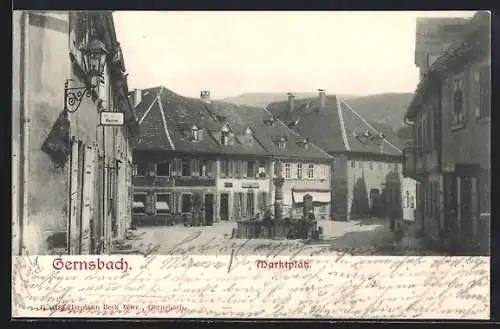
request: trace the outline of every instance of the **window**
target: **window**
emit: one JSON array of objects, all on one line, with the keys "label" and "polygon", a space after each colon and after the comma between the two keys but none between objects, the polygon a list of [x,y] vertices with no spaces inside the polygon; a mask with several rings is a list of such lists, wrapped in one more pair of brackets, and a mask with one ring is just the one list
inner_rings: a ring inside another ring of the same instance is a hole
[{"label": "window", "polygon": [[166,193],[160,193],[156,194],[156,213],[159,214],[169,213],[170,211],[170,194]]},{"label": "window", "polygon": [[227,160],[226,173],[226,177],[233,177],[234,169],[234,161],[230,160]]},{"label": "window", "polygon": [[410,208],[410,195],[409,191],[406,191],[406,208]]},{"label": "window", "polygon": [[417,127],[418,131],[417,140],[418,154],[421,158],[423,155],[424,141],[423,136],[425,136],[425,130],[424,119],[422,115],[417,123]]},{"label": "window", "polygon": [[220,141],[221,145],[228,145],[229,135],[229,131],[225,129],[224,128],[221,132],[221,137]]},{"label": "window", "polygon": [[267,192],[266,192],[260,191],[262,192],[258,192],[258,211],[262,213],[266,210],[267,204]]},{"label": "window", "polygon": [[433,134],[435,134],[434,130],[433,129],[433,113],[432,108],[430,108],[428,113],[427,114],[427,122],[426,120],[427,126],[427,135],[425,136],[427,140],[426,144],[427,146],[427,153],[430,153],[432,150],[434,146],[433,145]]},{"label": "window", "polygon": [[485,118],[490,117],[491,113],[490,82],[490,66],[484,66],[478,71],[476,80],[479,84],[479,107],[476,111],[476,118]]},{"label": "window", "polygon": [[145,209],[147,196],[145,193],[136,193],[133,195],[133,199],[132,212],[135,214],[143,214],[145,213]]},{"label": "window", "polygon": [[254,210],[254,193],[253,191],[249,191],[247,194],[247,215],[251,217],[252,217],[255,215]]},{"label": "window", "polygon": [[411,196],[411,205],[410,205],[413,210],[415,207],[415,197],[413,196]]},{"label": "window", "polygon": [[286,142],[284,138],[281,138],[278,142],[278,148],[281,149],[285,148],[286,144]]},{"label": "window", "polygon": [[428,54],[427,57],[427,66],[430,67],[436,60],[439,56],[440,55]]},{"label": "window", "polygon": [[302,179],[302,165],[303,164],[299,163],[297,165],[297,179]]},{"label": "window", "polygon": [[290,178],[291,176],[291,164],[289,163],[285,163],[285,178]]},{"label": "window", "polygon": [[148,162],[148,166],[147,175],[150,176],[155,176],[156,172],[156,163],[154,163],[150,162],[149,164]]},{"label": "window", "polygon": [[266,167],[265,160],[260,160],[262,161],[259,161],[258,173],[259,177],[265,177],[266,175]]},{"label": "window", "polygon": [[463,125],[464,121],[464,94],[463,96],[464,83],[462,79],[455,79],[453,82],[453,110],[452,123],[454,126]]},{"label": "window", "polygon": [[313,179],[314,177],[314,164],[309,164],[308,169],[308,177],[309,179]]},{"label": "window", "polygon": [[441,125],[440,110],[439,106],[435,106],[433,109],[433,123],[434,127],[433,132],[433,142],[434,148],[435,150],[439,150],[441,141],[440,137],[441,135]]},{"label": "window", "polygon": [[422,116],[422,137],[421,141],[422,145],[422,156],[427,147],[427,118],[425,112]]},{"label": "window", "polygon": [[369,166],[370,170],[373,170],[373,161],[370,161]]},{"label": "window", "polygon": [[254,178],[256,175],[256,169],[255,171],[256,165],[255,161],[248,161],[247,164],[247,177],[252,178]]},{"label": "window", "polygon": [[191,194],[182,194],[182,211],[183,213],[187,213],[192,211],[192,198]]},{"label": "window", "polygon": [[159,176],[170,176],[170,162],[160,162],[162,163],[158,163],[156,167],[156,175]]},{"label": "window", "polygon": [[187,159],[182,159],[182,176],[187,177],[187,176],[191,176],[191,172],[190,161]]},{"label": "window", "polygon": [[233,172],[235,177],[238,178],[242,177],[242,171],[243,167],[242,165],[242,161],[238,160],[235,160],[233,161],[234,165],[234,170]]},{"label": "window", "polygon": [[361,168],[362,168],[362,161],[358,161],[358,167]]},{"label": "window", "polygon": [[208,176],[208,161],[206,160],[201,160],[199,164],[199,175],[200,177],[204,177]]},{"label": "window", "polygon": [[140,164],[136,164],[135,167],[135,171],[134,175],[137,176],[145,176],[147,171],[147,169],[144,165]]},{"label": "window", "polygon": [[171,175],[174,176],[181,176],[182,172],[182,160],[180,159],[174,159],[173,164],[172,162]]},{"label": "window", "polygon": [[220,176],[223,177],[223,178],[228,176],[227,169],[228,171],[228,165],[227,160],[220,160]]},{"label": "window", "polygon": [[193,127],[191,131],[191,137],[193,141],[198,141],[199,139],[199,131],[197,127]]},{"label": "window", "polygon": [[192,159],[191,162],[191,167],[192,165],[191,171],[191,175],[197,177],[199,176],[200,172],[200,161],[197,159]]},{"label": "window", "polygon": [[350,160],[351,168],[355,168],[356,166],[356,164],[354,160]]},{"label": "window", "polygon": [[394,170],[397,174],[399,171],[399,167],[397,163],[395,164],[394,165]]}]

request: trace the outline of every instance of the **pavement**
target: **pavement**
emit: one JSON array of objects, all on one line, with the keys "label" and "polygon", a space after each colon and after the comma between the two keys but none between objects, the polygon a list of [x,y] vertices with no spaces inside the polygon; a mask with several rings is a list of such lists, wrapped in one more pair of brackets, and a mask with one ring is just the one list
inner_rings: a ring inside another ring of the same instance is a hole
[{"label": "pavement", "polygon": [[396,242],[394,238],[394,234],[390,231],[388,219],[367,218],[359,220],[348,221],[319,221],[317,225],[323,228],[323,234],[319,241],[312,241],[277,239],[231,239],[232,230],[236,227],[236,222],[224,222],[216,223],[212,226],[191,227],[177,226],[166,226],[140,227],[132,233],[136,240],[131,240],[133,247],[142,253],[149,254],[175,255],[179,254],[200,255],[229,254],[235,250],[241,254],[251,254],[255,255],[268,254],[295,254],[336,255],[341,253],[355,255],[438,255],[424,248],[419,241],[408,234]]}]

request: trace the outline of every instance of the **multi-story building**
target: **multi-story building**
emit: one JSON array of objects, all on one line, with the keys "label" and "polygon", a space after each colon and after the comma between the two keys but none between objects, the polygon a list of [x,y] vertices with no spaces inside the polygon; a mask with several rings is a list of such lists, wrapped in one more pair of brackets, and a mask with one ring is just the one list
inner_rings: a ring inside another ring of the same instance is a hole
[{"label": "multi-story building", "polygon": [[402,148],[401,141],[394,136],[386,136],[363,118],[343,100],[337,96],[326,95],[325,90],[320,90],[317,98],[311,98],[296,100],[293,93],[289,93],[288,101],[270,104],[267,109],[297,133],[327,152],[336,159],[330,175],[330,182],[332,194],[332,207],[331,211],[334,219],[347,220],[364,216],[381,216],[390,215],[384,211],[391,208],[387,204],[393,204],[395,208],[407,208],[411,211],[403,211],[411,220],[413,216],[411,209],[414,209],[415,203],[414,187],[416,183],[411,179],[403,179],[401,171],[402,167]]},{"label": "multi-story building", "polygon": [[[13,17],[13,82],[12,137],[13,253],[47,254],[55,249],[73,254],[104,253],[110,251],[112,240],[123,236],[131,221],[129,186],[131,181],[131,140],[138,130],[132,107],[127,98],[128,91],[123,58],[117,41],[111,12],[39,12],[15,11]],[[100,119],[103,111],[113,111],[123,113],[125,124],[120,126],[102,126]]]},{"label": "multi-story building", "polygon": [[[214,112],[227,118],[231,125],[240,129],[248,126],[252,128],[258,140],[272,156],[271,177],[278,178],[278,168],[284,181],[281,188],[284,216],[299,217],[303,215],[303,200],[305,195],[311,196],[314,207],[313,211],[317,219],[329,219],[331,215],[331,188],[330,184],[331,174],[334,158],[308,139],[300,135],[288,127],[280,120],[266,109],[243,106],[238,106],[231,104],[220,104],[214,103],[212,108]],[[276,188],[272,183],[271,188],[273,205],[276,201]]]},{"label": "multi-story building", "polygon": [[[418,197],[419,201],[418,218],[421,223],[423,232],[441,246],[458,253],[470,251],[488,251],[490,200],[490,73],[491,67],[490,42],[490,19],[488,13],[479,12],[464,25],[454,36],[453,41],[430,66],[422,68],[426,73],[421,80],[405,117],[407,123],[413,127],[413,142],[409,144],[405,150],[404,175],[419,180]],[[423,51],[416,48],[416,54]],[[442,22],[446,27],[446,18]]]},{"label": "multi-story building", "polygon": [[[141,135],[134,147],[134,162],[137,167],[134,179],[134,218],[137,223],[164,220],[198,212],[206,223],[244,219],[270,208],[273,201],[274,154],[269,149],[279,149],[278,158],[297,160],[328,165],[332,158],[313,145],[302,146],[303,140],[282,124],[272,121],[272,116],[263,109],[251,109],[257,111],[250,117],[245,115],[244,108],[210,101],[209,91],[202,91],[200,99],[182,97],[163,87],[157,87],[132,93],[141,131]],[[320,189],[313,180],[319,173],[319,165],[311,176],[310,185]],[[263,126],[268,131],[271,135],[262,136]],[[304,178],[297,181],[305,180],[308,174],[305,166]],[[306,184],[300,188],[308,191]],[[317,199],[323,203],[330,201]],[[292,185],[286,187],[291,190]]]}]

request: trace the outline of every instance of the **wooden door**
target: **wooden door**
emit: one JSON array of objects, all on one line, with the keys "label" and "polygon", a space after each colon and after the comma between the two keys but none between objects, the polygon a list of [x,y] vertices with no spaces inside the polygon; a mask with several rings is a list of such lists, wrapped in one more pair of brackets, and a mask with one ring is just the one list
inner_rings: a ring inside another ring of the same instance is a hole
[{"label": "wooden door", "polygon": [[228,221],[229,219],[229,194],[227,193],[222,193],[220,199],[220,217],[222,221]]},{"label": "wooden door", "polygon": [[212,194],[205,194],[205,200],[204,204],[205,214],[205,223],[209,225],[213,224],[214,218],[213,220],[214,214],[214,195]]}]

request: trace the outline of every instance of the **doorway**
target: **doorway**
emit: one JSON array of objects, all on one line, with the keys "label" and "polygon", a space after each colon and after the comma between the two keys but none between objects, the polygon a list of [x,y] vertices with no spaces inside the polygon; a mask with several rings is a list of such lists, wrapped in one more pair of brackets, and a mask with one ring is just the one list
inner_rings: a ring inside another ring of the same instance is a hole
[{"label": "doorway", "polygon": [[229,194],[227,193],[221,193],[220,206],[220,217],[222,221],[228,221],[229,219]]},{"label": "doorway", "polygon": [[182,213],[191,213],[192,211],[192,199],[191,194],[182,194],[182,208],[181,206]]},{"label": "doorway", "polygon": [[206,225],[210,225],[210,227],[213,223],[214,209],[214,195],[212,194],[205,194],[205,200],[204,204],[205,214],[205,221]]}]

